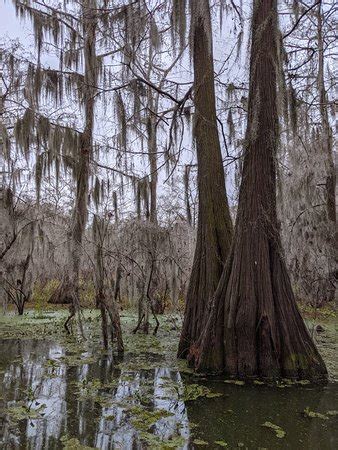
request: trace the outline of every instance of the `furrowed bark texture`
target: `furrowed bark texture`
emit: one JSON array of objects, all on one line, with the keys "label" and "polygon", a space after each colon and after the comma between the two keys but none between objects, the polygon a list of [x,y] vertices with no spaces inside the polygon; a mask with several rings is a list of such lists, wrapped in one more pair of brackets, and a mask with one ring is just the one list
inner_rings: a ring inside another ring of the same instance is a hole
[{"label": "furrowed bark texture", "polygon": [[179,343],[178,356],[183,358],[187,356],[190,348],[198,339],[205,324],[205,320],[211,298],[214,293],[220,279],[229,250],[233,232],[232,223],[226,195],[224,172],[218,132],[215,99],[214,74],[211,23],[209,4],[209,0],[202,0],[198,2],[192,2],[192,26],[194,77],[194,91],[195,115],[194,132],[198,164],[198,179],[199,207],[197,237],[194,259],[186,300],[186,305],[183,326]]},{"label": "furrowed bark texture", "polygon": [[253,0],[253,10],[249,100],[245,156],[234,239],[227,265],[216,292],[211,312],[197,354],[193,356],[199,371],[223,371],[228,375],[241,378],[278,378],[283,377],[301,379],[321,380],[326,378],[326,368],[310,336],[297,307],[282,253],[276,211],[276,151],[279,139],[277,105],[278,25],[276,0]]}]

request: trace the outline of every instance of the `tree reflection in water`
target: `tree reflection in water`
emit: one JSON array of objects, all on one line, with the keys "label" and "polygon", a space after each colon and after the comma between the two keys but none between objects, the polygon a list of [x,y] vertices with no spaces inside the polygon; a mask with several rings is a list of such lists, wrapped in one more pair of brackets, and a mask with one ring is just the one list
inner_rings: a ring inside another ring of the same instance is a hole
[{"label": "tree reflection in water", "polygon": [[[168,440],[182,436],[181,442],[189,441],[189,424],[185,404],[179,397],[178,392],[182,392],[183,386],[179,372],[168,368],[134,371],[116,369],[116,360],[111,356],[104,355],[95,363],[68,366],[62,360],[66,353],[61,346],[41,341],[18,341],[8,340],[2,342],[1,353],[4,369],[1,397],[3,397],[1,408],[3,425],[0,436],[2,445],[9,448],[25,447],[35,449],[60,448],[60,439],[64,436],[77,438],[84,445],[105,449],[120,448],[142,448],[147,446],[141,439],[142,429],[135,428],[132,423],[133,415],[129,410],[138,405],[142,405],[147,410],[165,410],[172,414],[157,420],[148,430],[160,440]],[[45,405],[41,417],[21,420],[16,424],[11,415],[6,412],[6,408],[10,409],[21,402],[29,406],[28,391],[34,398],[32,409]],[[92,391],[78,387],[92,381],[100,384],[102,388]],[[86,391],[87,395],[81,395],[81,391]]]},{"label": "tree reflection in water", "polygon": [[[68,438],[76,438],[82,445],[104,449],[132,449],[159,448],[162,442],[171,448],[189,449],[197,447],[196,442],[205,441],[210,448],[219,448],[215,442],[228,443],[228,448],[235,448],[243,442],[244,448],[256,448],[330,450],[338,448],[338,436],[337,415],[325,420],[304,417],[304,409],[323,412],[337,410],[338,400],[338,385],[286,387],[282,389],[265,386],[242,386],[217,382],[198,380],[222,396],[214,398],[200,398],[194,401],[184,401],[184,387],[190,380],[183,378],[178,370],[171,368],[164,358],[150,354],[135,355],[127,354],[122,361],[99,352],[94,359],[92,354],[84,352],[80,355],[74,351],[75,345],[68,348],[40,340],[4,340],[0,346],[0,420],[0,449],[61,449]],[[267,421],[282,427],[286,432],[285,438],[279,440],[273,431],[260,426]],[[30,407],[24,416],[21,405]]]}]

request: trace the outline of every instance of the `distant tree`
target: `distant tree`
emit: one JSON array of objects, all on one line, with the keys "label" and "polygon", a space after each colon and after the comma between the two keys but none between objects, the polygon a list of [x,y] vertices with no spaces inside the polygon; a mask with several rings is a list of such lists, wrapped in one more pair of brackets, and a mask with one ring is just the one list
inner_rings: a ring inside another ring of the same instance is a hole
[{"label": "distant tree", "polygon": [[286,259],[297,298],[316,306],[322,306],[335,299],[336,269],[336,235],[335,176],[332,129],[334,108],[335,84],[332,53],[334,49],[335,41],[332,31],[334,27],[333,19],[335,4],[332,0],[324,3],[320,1],[307,6],[296,4],[294,23],[284,35],[284,45],[286,88],[284,99],[287,118],[284,122],[284,131],[279,154],[282,163],[279,168],[278,202],[282,231],[282,239],[286,252]]},{"label": "distant tree", "polygon": [[94,276],[96,295],[96,302],[101,311],[101,321],[104,346],[107,350],[110,334],[112,345],[116,338],[117,344],[117,348],[119,352],[124,352],[124,347],[120,319],[117,302],[116,284],[119,282],[117,277],[115,281],[115,288],[114,290],[106,268],[105,245],[107,240],[109,229],[109,220],[104,217],[99,217],[95,214],[93,222],[93,239],[95,247],[94,254]]},{"label": "distant tree", "polygon": [[[95,122],[95,103],[98,96],[100,80],[107,76],[107,72],[103,66],[103,60],[107,53],[97,55],[98,40],[102,37],[102,31],[99,39],[97,32],[99,25],[104,29],[107,25],[107,16],[118,14],[122,5],[107,11],[104,4],[95,0],[84,0],[80,2],[68,2],[60,8],[56,3],[24,2],[13,0],[18,14],[24,20],[27,16],[33,23],[37,53],[36,61],[28,64],[23,93],[25,113],[17,119],[14,129],[14,138],[17,146],[28,152],[35,148],[35,165],[37,200],[39,200],[42,179],[46,172],[54,171],[58,183],[61,168],[71,173],[75,187],[74,202],[69,236],[67,266],[61,284],[53,298],[56,303],[72,303],[72,315],[79,311],[79,283],[84,234],[88,217],[88,209],[90,169],[94,153],[93,139]],[[48,52],[53,48],[59,63],[59,68],[46,68],[43,63],[44,52]],[[46,106],[52,105],[63,112],[60,119],[52,121],[45,113]],[[71,113],[67,109],[69,100],[73,102],[72,107],[84,114],[76,123]]]},{"label": "distant tree", "polygon": [[34,278],[33,255],[35,244],[35,237],[36,221],[32,216],[31,205],[15,199],[14,200],[12,190],[3,186],[0,190],[0,213],[1,225],[0,229],[1,233],[0,248],[0,285],[3,296],[3,302],[5,307],[7,303],[15,305],[19,315],[23,315],[25,306],[31,297]]}]

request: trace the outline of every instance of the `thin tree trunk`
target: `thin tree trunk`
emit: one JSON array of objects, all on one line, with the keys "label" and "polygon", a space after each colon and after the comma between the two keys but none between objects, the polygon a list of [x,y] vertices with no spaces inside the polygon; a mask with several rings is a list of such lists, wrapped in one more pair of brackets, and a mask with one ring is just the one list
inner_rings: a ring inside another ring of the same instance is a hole
[{"label": "thin tree trunk", "polygon": [[[154,259],[156,254],[156,239],[154,235],[156,232],[155,227],[157,224],[157,185],[158,181],[157,166],[157,141],[156,118],[153,111],[157,111],[158,105],[158,99],[154,103],[153,92],[149,88],[148,93],[148,111],[147,130],[148,156],[150,168],[150,210],[149,221],[153,226],[147,230],[148,254],[147,258]],[[143,318],[143,324],[142,329],[147,335],[149,331],[149,324],[150,306],[147,298],[142,294],[140,307],[139,308],[139,321],[142,316]],[[151,62],[153,57],[153,50],[150,44],[149,51],[149,61]],[[151,64],[150,62],[148,70],[148,78],[150,81],[151,75]],[[147,264],[150,264],[150,260]]]},{"label": "thin tree trunk", "polygon": [[104,347],[107,351],[108,347],[108,339],[109,341],[108,332],[108,322],[106,310],[104,300],[105,300],[103,292],[98,293],[97,305],[98,304],[100,308],[101,318],[101,327],[103,342]]},{"label": "thin tree trunk", "polygon": [[76,169],[76,196],[72,219],[70,250],[70,259],[71,263],[70,278],[72,289],[72,296],[75,310],[79,310],[79,280],[83,237],[87,220],[87,205],[88,193],[89,165],[92,148],[94,120],[94,111],[97,76],[97,64],[95,48],[96,12],[96,0],[86,0],[83,5],[84,27],[84,34],[85,38],[84,47],[84,91],[85,126],[81,138],[80,151],[78,165]]},{"label": "thin tree trunk", "polygon": [[153,115],[153,113],[150,113],[147,126],[148,130],[148,153],[150,169],[150,222],[157,225],[157,184],[158,180],[157,167],[157,144],[156,119]]},{"label": "thin tree trunk", "polygon": [[122,268],[120,264],[118,264],[116,269],[115,276],[114,296],[114,301],[116,305],[119,303],[121,303],[121,286],[122,272]]},{"label": "thin tree trunk", "polygon": [[224,264],[228,255],[233,232],[232,223],[228,205],[225,186],[224,171],[218,132],[215,99],[214,74],[210,9],[208,0],[203,0],[196,2],[192,2],[192,17],[195,115],[194,132],[198,165],[198,182],[199,204],[197,239],[193,264],[187,295],[183,327],[181,334],[178,352],[178,357],[186,357],[192,344],[198,340],[204,326],[210,300],[215,291],[222,273]]},{"label": "thin tree trunk", "polygon": [[[108,287],[105,281],[107,279],[104,265],[104,251],[103,253],[105,239],[109,231],[109,222],[94,216],[93,227],[93,234],[95,246],[95,276],[96,298],[97,304],[101,312],[101,325],[104,348],[108,350],[109,338],[109,330],[111,337],[111,342],[113,347],[115,336],[117,341],[117,348],[119,352],[123,352],[124,349],[120,319],[117,301],[120,289],[121,267],[118,265],[116,272],[116,276],[115,289]],[[108,319],[108,315],[110,320],[110,325]]]},{"label": "thin tree trunk", "polygon": [[192,219],[190,202],[189,193],[189,181],[191,165],[185,165],[184,179],[185,195],[186,215],[187,221],[190,227],[191,225],[192,227]]},{"label": "thin tree trunk", "polygon": [[95,245],[95,272],[94,276],[96,292],[96,306],[100,308],[101,316],[101,326],[104,348],[108,350],[108,324],[107,315],[105,307],[105,300],[104,277],[105,276],[104,269],[103,249],[105,232],[105,225],[104,221],[99,219],[98,217],[94,216],[93,228],[93,232]]},{"label": "thin tree trunk", "polygon": [[216,293],[212,309],[198,349],[194,355],[198,370],[222,371],[231,376],[242,378],[258,377],[265,378],[278,378],[282,377],[314,380],[325,379],[327,375],[324,363],[313,342],[298,310],[282,253],[276,211],[276,153],[279,137],[277,106],[277,67],[279,62],[278,47],[279,32],[278,31],[277,0],[253,0],[253,11],[248,118],[244,164],[234,239],[229,259]]}]

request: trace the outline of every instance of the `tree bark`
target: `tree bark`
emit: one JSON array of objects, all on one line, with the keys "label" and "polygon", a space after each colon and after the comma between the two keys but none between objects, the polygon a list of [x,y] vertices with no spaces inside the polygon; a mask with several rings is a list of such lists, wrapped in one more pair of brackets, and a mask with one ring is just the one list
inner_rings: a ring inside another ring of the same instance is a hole
[{"label": "tree bark", "polygon": [[150,222],[156,225],[157,223],[157,185],[158,181],[157,166],[157,140],[156,119],[151,111],[150,113],[147,124],[148,142],[148,152],[150,171]]},{"label": "tree bark", "polygon": [[197,2],[192,2],[193,61],[194,67],[194,91],[195,113],[194,133],[198,166],[198,184],[199,204],[197,238],[193,264],[186,300],[184,320],[178,351],[178,356],[183,358],[187,356],[190,348],[199,338],[204,325],[210,299],[214,293],[222,273],[224,264],[228,255],[233,232],[232,223],[227,200],[221,150],[217,126],[214,79],[214,74],[210,9],[208,0],[202,0]]},{"label": "tree bark", "polygon": [[332,301],[335,297],[335,281],[336,261],[335,257],[337,244],[336,219],[336,199],[335,195],[336,183],[336,176],[333,157],[332,132],[329,119],[327,94],[325,86],[324,73],[324,48],[323,25],[322,2],[320,0],[317,10],[318,60],[318,77],[317,81],[318,87],[320,107],[320,112],[322,132],[323,150],[325,160],[326,172],[325,189],[326,187],[326,201],[328,232],[328,239],[330,243],[329,247],[330,253],[328,256],[329,275],[326,281],[326,288],[323,293],[323,302]]},{"label": "tree bark", "polygon": [[114,296],[114,301],[116,305],[119,303],[121,303],[121,286],[122,272],[122,268],[120,264],[118,264],[116,268],[115,277]]},{"label": "tree bark", "polygon": [[240,378],[256,377],[274,379],[283,377],[300,379],[323,380],[327,375],[325,365],[313,342],[298,310],[282,253],[276,210],[276,153],[279,137],[277,106],[277,69],[279,61],[278,48],[279,31],[278,30],[277,0],[253,0],[253,11],[248,120],[243,171],[234,239],[229,258],[216,293],[211,312],[199,347],[193,356],[198,370],[224,372],[228,375]]},{"label": "tree bark", "polygon": [[72,288],[72,297],[75,309],[79,309],[79,282],[83,235],[84,233],[87,220],[88,187],[90,158],[92,151],[94,116],[95,97],[97,80],[97,64],[95,46],[95,34],[97,22],[96,17],[96,0],[86,0],[83,5],[84,35],[84,91],[85,126],[81,136],[80,152],[78,163],[76,169],[76,191],[75,204],[72,217],[72,222],[70,242],[70,259],[71,263],[70,274],[70,281]]}]

